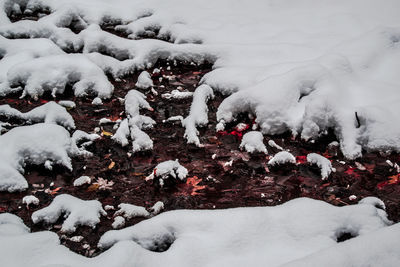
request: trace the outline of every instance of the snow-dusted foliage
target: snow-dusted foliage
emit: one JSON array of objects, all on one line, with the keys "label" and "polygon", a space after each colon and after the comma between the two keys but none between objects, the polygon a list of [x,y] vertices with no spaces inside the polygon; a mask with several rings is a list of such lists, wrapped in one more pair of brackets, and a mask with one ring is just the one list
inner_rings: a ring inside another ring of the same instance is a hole
[{"label": "snow-dusted foliage", "polygon": [[136,82],[135,86],[141,89],[147,89],[153,87],[153,82],[150,75],[147,71],[142,71],[138,77],[137,84]]},{"label": "snow-dusted foliage", "polygon": [[250,131],[243,135],[242,142],[241,140],[240,148],[244,148],[247,152],[251,153],[258,152],[264,153],[268,153],[265,145],[263,142],[263,136],[261,132],[257,131]]},{"label": "snow-dusted foliage", "polygon": [[49,102],[31,110],[30,112],[23,113],[18,110],[13,108],[8,105],[0,105],[0,115],[12,119],[17,119],[26,121],[30,123],[37,123],[42,122],[47,123],[58,124],[68,129],[74,129],[75,125],[74,121],[71,115],[67,112],[65,108],[58,104],[52,101]]},{"label": "snow-dusted foliage", "polygon": [[84,96],[93,94],[102,98],[109,98],[113,91],[113,86],[108,80],[102,69],[97,66],[83,55],[77,54],[70,54],[66,55],[57,55],[38,58],[18,64],[9,69],[7,75],[7,84],[3,89],[1,93],[4,95],[10,92],[14,92],[22,89],[19,85],[24,84],[22,97],[28,95],[35,99],[42,95],[46,91],[50,91],[53,96],[64,93],[67,84],[73,84],[72,88],[76,96]]},{"label": "snow-dusted foliage", "polygon": [[126,203],[122,203],[118,205],[119,210],[116,211],[114,215],[121,216],[122,216],[127,219],[130,219],[136,217],[148,217],[150,214],[144,207]]},{"label": "snow-dusted foliage", "polygon": [[63,194],[54,198],[51,204],[47,207],[34,212],[32,215],[32,220],[35,224],[41,222],[52,224],[55,223],[64,213],[65,220],[62,225],[61,231],[68,233],[75,232],[76,228],[81,225],[89,226],[94,228],[100,221],[100,217],[108,214],[104,211],[100,202],[96,200],[91,200],[85,201],[67,194]]},{"label": "snow-dusted foliage", "polygon": [[334,173],[335,169],[332,166],[331,162],[328,159],[321,155],[315,153],[311,153],[307,155],[307,161],[308,163],[317,165],[321,170],[321,175],[322,179],[327,179],[333,170]]},{"label": "snow-dusted foliage", "polygon": [[85,139],[90,136],[71,137],[68,131],[62,127],[57,125],[40,123],[35,125],[18,127],[11,130],[5,134],[0,136],[0,169],[0,191],[15,191],[27,189],[28,185],[27,182],[23,176],[25,164],[29,164],[40,165],[46,163],[50,168],[52,164],[61,165],[71,170],[72,168],[70,156],[89,156],[92,154],[85,150],[83,146],[78,147],[76,143],[79,140]]},{"label": "snow-dusted foliage", "polygon": [[142,129],[152,128],[155,121],[147,116],[140,115],[140,109],[144,108],[152,111],[153,110],[149,104],[146,100],[146,96],[136,90],[130,90],[125,97],[125,111],[127,118],[122,121],[114,136],[112,137],[115,141],[123,146],[129,145],[129,139],[132,140],[132,146],[133,152],[136,152],[144,150],[151,150],[153,147],[153,142],[151,139]]},{"label": "snow-dusted foliage", "polygon": [[288,164],[288,163],[292,164],[296,164],[296,159],[290,152],[284,151],[280,151],[271,158],[268,162],[268,164],[273,166],[283,164]]},{"label": "snow-dusted foliage", "polygon": [[154,179],[158,180],[160,186],[164,186],[164,180],[171,178],[183,181],[187,176],[188,175],[188,171],[185,167],[180,164],[178,160],[172,161],[174,160],[168,160],[170,161],[165,161],[158,164],[154,169],[152,173],[147,178],[146,176],[146,180],[154,180]]},{"label": "snow-dusted foliage", "polygon": [[198,146],[200,145],[200,141],[198,137],[198,133],[197,126],[205,126],[208,122],[208,109],[207,104],[208,100],[214,98],[214,94],[212,88],[207,85],[200,85],[195,91],[193,96],[193,100],[191,105],[189,114],[182,122],[183,127],[185,127],[185,132],[184,136],[187,140],[188,143],[192,143]]}]

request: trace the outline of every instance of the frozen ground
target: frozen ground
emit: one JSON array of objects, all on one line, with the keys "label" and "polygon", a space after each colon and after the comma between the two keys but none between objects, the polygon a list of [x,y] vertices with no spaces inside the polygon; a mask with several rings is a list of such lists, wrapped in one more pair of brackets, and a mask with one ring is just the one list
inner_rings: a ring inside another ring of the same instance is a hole
[{"label": "frozen ground", "polygon": [[[0,90],[1,102],[0,111],[0,190],[26,193],[0,193],[0,266],[143,266],[197,266],[310,266],[398,266],[399,225],[387,220],[384,204],[374,198],[367,198],[356,204],[362,196],[379,195],[388,203],[388,214],[399,220],[398,205],[400,133],[399,113],[400,59],[400,2],[369,0],[334,1],[288,0],[247,1],[119,0],[110,2],[105,0],[0,0]],[[54,224],[52,231],[85,233],[80,224],[102,229],[97,234],[132,223],[130,213],[149,218],[162,210],[161,205],[149,208],[162,197],[168,210],[183,207],[214,209],[218,207],[274,205],[269,207],[195,211],[186,210],[164,213],[121,230],[107,232],[100,238],[98,250],[79,242],[87,236],[58,236],[49,231],[35,232]],[[90,258],[73,253],[59,243],[78,243]],[[190,70],[193,80],[173,69],[197,66],[200,70]],[[312,196],[343,207],[335,207],[321,201],[302,198],[279,204],[300,196]],[[74,188],[73,179],[91,174],[83,185]],[[205,74],[197,64],[212,64],[212,70]],[[27,215],[34,211],[33,222],[45,221],[41,226],[34,226]],[[83,201],[67,195],[55,196],[61,191],[81,196]],[[40,202],[23,200],[26,195],[37,195]],[[4,212],[11,211],[21,216],[28,227],[18,217]],[[268,150],[264,143],[264,136],[270,138]],[[200,154],[209,161],[198,159]],[[93,155],[94,159],[82,158]]]}]

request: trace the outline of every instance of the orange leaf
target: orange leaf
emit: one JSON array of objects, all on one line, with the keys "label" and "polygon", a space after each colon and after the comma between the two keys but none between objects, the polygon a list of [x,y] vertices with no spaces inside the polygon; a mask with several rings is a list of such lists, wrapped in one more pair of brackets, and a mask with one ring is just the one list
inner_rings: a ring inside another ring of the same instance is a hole
[{"label": "orange leaf", "polygon": [[87,190],[87,191],[91,192],[92,191],[97,191],[100,186],[101,185],[96,183],[91,185],[90,185]]},{"label": "orange leaf", "polygon": [[62,187],[58,187],[53,190],[51,190],[50,194],[53,195],[57,194],[58,192],[61,188]]},{"label": "orange leaf", "polygon": [[112,169],[115,165],[115,162],[113,161],[112,160],[108,167],[108,169]]}]

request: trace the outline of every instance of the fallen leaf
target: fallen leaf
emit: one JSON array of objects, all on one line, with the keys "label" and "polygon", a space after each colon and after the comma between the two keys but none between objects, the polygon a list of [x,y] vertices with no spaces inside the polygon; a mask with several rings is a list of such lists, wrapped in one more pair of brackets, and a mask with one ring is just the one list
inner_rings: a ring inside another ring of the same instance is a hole
[{"label": "fallen leaf", "polygon": [[115,163],[116,162],[112,161],[111,162],[108,167],[108,169],[112,170],[110,169],[114,168],[115,164]]},{"label": "fallen leaf", "polygon": [[50,191],[50,194],[53,195],[57,194],[60,189],[61,191],[61,187],[58,187]]},{"label": "fallen leaf", "polygon": [[103,136],[112,136],[114,135],[110,132],[105,131],[103,130],[101,134]]},{"label": "fallen leaf", "polygon": [[200,185],[198,184],[202,182],[202,179],[197,177],[198,176],[195,176],[187,178],[186,183],[184,184],[179,185],[178,188],[179,191],[177,193],[178,195],[191,196],[200,195],[201,193],[197,192],[206,188],[206,186],[204,185]]},{"label": "fallen leaf", "polygon": [[93,184],[89,186],[87,190],[88,192],[97,191],[100,186],[100,184]]},{"label": "fallen leaf", "polygon": [[390,175],[389,180],[382,182],[377,184],[377,188],[381,190],[382,189],[386,186],[388,185],[392,185],[399,184],[400,182],[400,174],[396,174],[396,175],[391,176]]}]

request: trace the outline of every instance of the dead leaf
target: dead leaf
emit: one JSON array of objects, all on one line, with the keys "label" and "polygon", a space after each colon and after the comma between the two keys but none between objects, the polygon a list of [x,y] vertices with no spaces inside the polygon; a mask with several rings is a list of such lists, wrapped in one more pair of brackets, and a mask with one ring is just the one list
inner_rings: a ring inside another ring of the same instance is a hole
[{"label": "dead leaf", "polygon": [[112,160],[108,167],[108,168],[110,171],[113,167],[114,169],[115,164],[114,160],[113,162]]},{"label": "dead leaf", "polygon": [[103,130],[101,134],[103,136],[109,136],[110,137],[114,135],[110,132]]},{"label": "dead leaf", "polygon": [[60,189],[61,191],[61,187],[58,187],[50,191],[50,194],[53,195],[57,194]]},{"label": "dead leaf", "polygon": [[88,192],[97,191],[100,186],[100,184],[93,184],[89,186],[87,190]]}]

